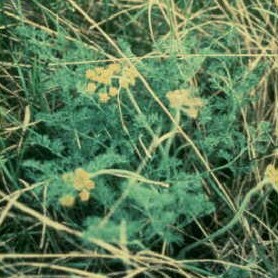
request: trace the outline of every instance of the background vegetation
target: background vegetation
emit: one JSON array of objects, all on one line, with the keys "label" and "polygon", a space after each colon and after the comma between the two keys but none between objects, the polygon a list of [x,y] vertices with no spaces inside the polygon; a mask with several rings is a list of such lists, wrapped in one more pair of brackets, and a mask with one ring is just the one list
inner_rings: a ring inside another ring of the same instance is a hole
[{"label": "background vegetation", "polygon": [[0,46],[0,265],[0,277],[54,277],[59,275],[76,277],[277,277],[277,214],[278,170],[274,167],[277,160],[278,111],[277,64],[277,1],[273,0],[206,0],[202,1],[184,0],[119,0],[87,1],[83,0],[45,1],[6,0],[0,2]]}]

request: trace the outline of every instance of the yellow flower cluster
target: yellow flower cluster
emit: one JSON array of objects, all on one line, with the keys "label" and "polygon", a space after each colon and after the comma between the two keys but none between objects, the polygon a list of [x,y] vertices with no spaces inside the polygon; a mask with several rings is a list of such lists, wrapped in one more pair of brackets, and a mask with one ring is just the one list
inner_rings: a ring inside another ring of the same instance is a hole
[{"label": "yellow flower cluster", "polygon": [[[79,196],[80,200],[84,202],[89,200],[90,196],[90,190],[94,189],[95,188],[95,184],[90,178],[90,174],[83,169],[81,168],[77,168],[74,172],[66,173],[62,175],[62,180],[66,183],[72,185],[78,192],[79,190]],[[74,205],[75,201],[75,197],[69,194],[66,195],[61,197],[59,201],[61,205],[67,207],[71,207]]]},{"label": "yellow flower cluster", "polygon": [[[130,66],[125,66],[119,63],[112,63],[105,67],[97,67],[93,69],[88,69],[86,72],[86,77],[89,81],[86,88],[86,92],[90,95],[94,93],[97,88],[97,84],[100,84],[106,87],[106,92],[99,93],[99,100],[102,104],[108,102],[110,98],[118,95],[120,88],[128,89],[130,86],[134,86],[137,78],[138,74],[135,68],[131,68]],[[113,79],[118,79],[119,88],[113,87]]]},{"label": "yellow flower cluster", "polygon": [[109,90],[109,95],[113,97],[118,95],[118,89],[115,87],[110,87]]},{"label": "yellow flower cluster", "polygon": [[126,89],[130,88],[128,87],[130,86],[134,86],[137,78],[138,78],[138,74],[135,68],[127,67],[123,70],[122,75],[119,80],[120,87]]},{"label": "yellow flower cluster", "polygon": [[183,89],[181,90],[177,90],[171,91],[166,94],[166,96],[168,99],[172,108],[183,110],[188,116],[195,119],[198,115],[199,110],[204,106],[204,103],[202,99],[197,97],[192,96],[191,90],[187,90]]},{"label": "yellow flower cluster", "polygon": [[110,97],[107,93],[100,93],[99,96],[99,100],[101,103],[105,103],[109,101]]},{"label": "yellow flower cluster", "polygon": [[86,78],[92,81],[106,85],[110,84],[112,78],[117,74],[118,74],[121,69],[121,66],[118,64],[111,64],[106,67],[97,67],[92,70],[90,69],[86,71]]},{"label": "yellow flower cluster", "polygon": [[75,197],[69,194],[62,196],[59,200],[60,204],[65,207],[72,207],[74,205],[75,201]]}]

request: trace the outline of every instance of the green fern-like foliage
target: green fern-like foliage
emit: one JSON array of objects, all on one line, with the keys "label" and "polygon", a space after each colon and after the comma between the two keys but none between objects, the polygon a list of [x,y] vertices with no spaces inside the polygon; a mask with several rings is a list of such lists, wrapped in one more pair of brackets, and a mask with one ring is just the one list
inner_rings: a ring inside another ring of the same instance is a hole
[{"label": "green fern-like foliage", "polygon": [[[159,145],[155,151],[148,156],[146,150],[153,140],[176,128],[139,80],[129,91],[122,88],[117,98],[111,99],[106,103],[101,103],[98,96],[106,90],[104,85],[97,85],[96,93],[90,95],[86,93],[86,71],[97,67],[85,65],[74,65],[74,62],[103,58],[101,54],[95,53],[84,44],[66,41],[63,36],[54,39],[42,32],[24,26],[16,30],[21,37],[26,50],[26,57],[33,56],[35,61],[33,70],[26,70],[23,74],[38,78],[42,91],[32,91],[28,97],[32,104],[32,114],[37,124],[28,132],[20,175],[26,180],[32,182],[47,180],[47,205],[55,210],[70,214],[72,225],[82,227],[85,240],[92,237],[119,244],[125,239],[127,245],[141,247],[156,248],[163,243],[172,244],[183,244],[184,238],[182,230],[189,226],[192,222],[212,213],[215,208],[213,197],[215,192],[208,195],[204,189],[205,184],[214,189],[215,185],[194,151],[179,135],[175,135]],[[253,97],[247,94],[260,81],[264,64],[250,72],[242,66],[240,71],[235,71],[238,61],[225,58],[190,57],[184,61],[169,53],[169,57],[160,60],[152,59],[139,62],[135,65],[162,102],[167,107],[174,117],[178,117],[179,124],[190,136],[200,151],[205,154],[212,168],[221,172],[228,170],[236,175],[249,172],[253,162],[246,163],[247,137],[240,124],[241,111],[251,102]],[[92,176],[99,171],[110,169],[124,170],[134,174],[140,169],[140,173],[144,178],[169,184],[167,188],[137,180],[129,176],[117,176],[106,173],[94,177],[95,188],[90,193],[90,198],[85,203],[78,199],[78,192],[69,184],[61,180],[64,173],[74,172],[78,168],[84,169]],[[191,118],[185,113],[180,114],[170,105],[166,96],[167,92],[179,89],[190,90],[205,101],[197,119]],[[192,53],[197,43],[200,53],[207,53],[208,45],[191,36],[180,46],[185,53]],[[265,148],[269,130],[266,123],[256,138],[257,150]],[[59,201],[65,195],[73,196],[77,200],[73,206],[63,207]],[[159,50],[172,49],[166,40],[154,46]],[[126,42],[121,44],[124,52],[133,55]],[[192,78],[205,81],[198,87],[192,85]],[[50,72],[39,66],[41,63],[49,64]],[[250,127],[251,132],[256,133],[257,127]],[[106,67],[106,63],[99,63],[98,67]],[[218,50],[211,47],[211,52]],[[143,163],[147,156],[147,163]],[[39,188],[36,193],[41,194]]]}]

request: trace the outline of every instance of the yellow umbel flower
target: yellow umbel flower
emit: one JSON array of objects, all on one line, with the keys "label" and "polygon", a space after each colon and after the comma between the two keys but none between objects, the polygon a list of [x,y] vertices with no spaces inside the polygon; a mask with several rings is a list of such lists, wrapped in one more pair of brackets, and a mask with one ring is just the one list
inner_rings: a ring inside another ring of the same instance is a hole
[{"label": "yellow umbel flower", "polygon": [[198,110],[194,108],[190,107],[191,108],[186,109],[186,114],[190,117],[194,119],[197,118],[198,114]]},{"label": "yellow umbel flower", "polygon": [[185,90],[175,90],[167,93],[166,96],[168,99],[172,108],[179,108],[186,104],[186,101],[188,101],[188,92]]},{"label": "yellow umbel flower", "polygon": [[130,84],[129,80],[125,77],[121,77],[119,80],[120,87],[126,89],[128,89]]},{"label": "yellow umbel flower", "polygon": [[113,63],[111,65],[110,63],[107,67],[107,70],[114,74],[119,73],[121,69],[121,65],[119,64]]},{"label": "yellow umbel flower", "polygon": [[87,73],[85,74],[87,79],[94,80],[94,78],[96,75],[94,70],[89,69],[85,72]]},{"label": "yellow umbel flower", "polygon": [[[93,82],[89,82],[87,85],[86,92],[91,95],[95,92],[97,88],[97,84],[102,84],[107,91],[108,92],[98,93],[100,103],[107,103],[111,97],[114,97],[118,95],[120,89],[121,88],[125,89],[129,89],[130,86],[135,86],[136,78],[138,77],[138,73],[136,69],[128,65],[123,65],[119,63],[112,63],[104,67],[97,67],[93,69],[88,69],[86,72],[86,78]],[[113,79],[114,77],[118,79],[120,88],[119,88],[113,87]]]},{"label": "yellow umbel flower", "polygon": [[101,75],[103,72],[104,68],[102,67],[98,67],[94,68],[94,71],[96,75]]},{"label": "yellow umbel flower", "polygon": [[202,99],[197,97],[192,96],[191,92],[190,90],[186,90],[182,89],[184,90],[177,90],[171,91],[166,94],[167,99],[168,98],[171,107],[176,109],[180,109],[185,112],[188,116],[192,118],[196,118],[200,109],[204,106],[204,103]]},{"label": "yellow umbel flower", "polygon": [[128,69],[127,67],[127,74],[126,74],[129,78],[134,79],[136,79],[138,77],[138,73],[136,69],[134,68],[129,67]]},{"label": "yellow umbel flower", "polygon": [[88,190],[84,189],[79,193],[80,200],[84,202],[88,201],[90,197],[90,192]]},{"label": "yellow umbel flower", "polygon": [[75,200],[74,196],[68,194],[63,196],[59,199],[60,204],[65,207],[72,207],[74,205],[75,201]]},{"label": "yellow umbel flower", "polygon": [[108,70],[103,67],[96,67],[96,68],[92,70],[90,69],[86,71],[86,78],[93,81],[104,84],[109,84],[113,73],[112,72]]},{"label": "yellow umbel flower", "polygon": [[135,68],[127,67],[123,70],[122,75],[119,81],[121,87],[128,90],[129,86],[134,86],[136,81],[136,79],[138,76],[138,74]]},{"label": "yellow umbel flower", "polygon": [[109,70],[105,69],[104,69],[102,73],[99,75],[97,80],[98,82],[106,85],[110,84],[112,76],[113,75]]},{"label": "yellow umbel flower", "polygon": [[84,183],[84,188],[90,190],[95,188],[95,182],[91,180],[85,180]]},{"label": "yellow umbel flower", "polygon": [[87,189],[91,189],[95,187],[95,186],[94,182],[90,180],[90,174],[83,169],[82,168],[78,168],[74,171],[74,175],[73,184],[76,190],[81,190],[85,188]]},{"label": "yellow umbel flower", "polygon": [[90,179],[90,175],[88,172],[81,168],[77,168],[74,172],[75,173],[69,172],[71,173],[66,173],[61,176],[63,181],[73,186],[76,190],[80,190],[85,189],[90,190],[94,188],[95,187],[95,183]]},{"label": "yellow umbel flower", "polygon": [[118,89],[115,87],[110,87],[109,90],[109,95],[113,97],[118,95]]},{"label": "yellow umbel flower", "polygon": [[77,177],[83,180],[84,179],[90,179],[90,174],[82,168],[76,168],[74,172],[75,176],[76,177]]},{"label": "yellow umbel flower", "polygon": [[108,94],[106,93],[100,93],[99,96],[99,101],[102,103],[107,103],[108,102],[110,98]]},{"label": "yellow umbel flower", "polygon": [[[89,173],[82,168],[76,168],[74,172],[66,173],[61,176],[64,182],[69,184],[73,187],[78,191],[80,191],[79,194],[80,200],[84,202],[89,200],[90,196],[90,190],[91,190],[96,187],[95,186],[95,182],[90,179],[90,173]],[[74,205],[75,201],[75,197],[69,194],[62,196],[59,200],[60,204],[65,207],[71,207]]]}]

